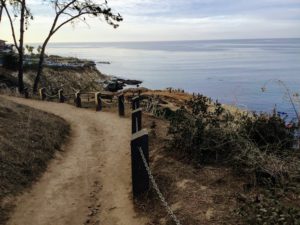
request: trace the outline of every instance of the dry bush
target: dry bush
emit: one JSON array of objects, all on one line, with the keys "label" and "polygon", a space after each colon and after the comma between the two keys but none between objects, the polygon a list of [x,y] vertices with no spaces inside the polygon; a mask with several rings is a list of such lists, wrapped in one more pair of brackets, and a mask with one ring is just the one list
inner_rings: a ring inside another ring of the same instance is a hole
[{"label": "dry bush", "polygon": [[[203,164],[225,165],[234,169],[236,173],[247,178],[250,187],[262,186],[262,190],[272,190],[278,188],[286,191],[285,195],[291,193],[295,196],[295,192],[291,191],[291,187],[299,188],[300,180],[300,173],[299,152],[293,148],[295,125],[286,127],[286,122],[276,115],[242,113],[238,115],[233,115],[222,107],[218,102],[214,103],[209,99],[203,96],[197,96],[188,102],[188,107],[179,109],[170,121],[169,134],[170,138],[168,149],[183,157],[196,165]],[[257,207],[251,207],[254,202],[247,202],[239,213],[251,217],[251,224],[273,224],[274,218],[279,219],[287,224],[294,224],[299,218],[299,199],[296,198],[294,202],[287,204],[276,196],[272,195],[265,199],[264,204],[273,207],[277,210],[281,210],[282,214],[272,217],[268,210],[265,214],[263,218],[256,211]],[[277,202],[274,206],[274,198]]]},{"label": "dry bush", "polygon": [[239,115],[233,115],[222,107],[218,102],[214,102],[210,99],[200,95],[194,98],[188,102],[188,108],[183,108],[177,111],[170,121],[169,134],[171,138],[169,145],[169,149],[175,151],[193,161],[202,163],[220,163],[230,165],[237,169],[237,171],[243,171],[247,174],[256,177],[255,182],[266,179],[279,183],[282,179],[288,173],[285,159],[288,154],[293,151],[292,146],[294,139],[293,135],[295,127],[287,129],[285,125],[285,121],[275,115],[267,115],[263,114],[259,115],[250,115],[246,113]]}]

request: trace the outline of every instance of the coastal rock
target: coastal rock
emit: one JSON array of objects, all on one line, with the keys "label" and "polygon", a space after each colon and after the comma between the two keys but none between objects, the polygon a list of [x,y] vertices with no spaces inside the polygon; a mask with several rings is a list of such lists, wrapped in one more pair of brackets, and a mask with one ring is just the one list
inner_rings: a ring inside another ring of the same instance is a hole
[{"label": "coastal rock", "polygon": [[103,84],[103,86],[104,90],[114,92],[116,92],[123,89],[126,85],[136,85],[138,86],[143,82],[138,80],[133,80],[117,78],[112,78],[112,79],[104,81]]}]

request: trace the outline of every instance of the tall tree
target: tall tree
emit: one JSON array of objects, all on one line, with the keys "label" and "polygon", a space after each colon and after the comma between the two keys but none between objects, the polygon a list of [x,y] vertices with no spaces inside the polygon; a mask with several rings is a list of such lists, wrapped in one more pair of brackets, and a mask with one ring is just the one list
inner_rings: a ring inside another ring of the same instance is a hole
[{"label": "tall tree", "polygon": [[0,22],[1,24],[2,17],[3,7],[2,3],[0,3]]},{"label": "tall tree", "polygon": [[99,18],[103,17],[107,23],[115,28],[116,28],[120,25],[117,23],[123,20],[122,16],[119,14],[114,14],[108,4],[106,0],[100,4],[96,3],[96,0],[49,0],[49,4],[53,4],[55,11],[55,15],[48,35],[44,41],[41,47],[40,59],[39,60],[38,69],[35,80],[33,90],[36,94],[40,79],[42,74],[45,52],[46,47],[52,36],[61,28],[65,25],[70,23],[74,24],[77,20],[86,23],[86,16],[93,17],[99,17]]},{"label": "tall tree", "polygon": [[[16,50],[17,48],[18,54],[18,88],[20,93],[23,93],[24,87],[23,79],[24,67],[24,34],[26,29],[28,28],[29,20],[33,18],[28,7],[27,8],[26,0],[9,0],[11,1],[4,0],[0,0],[1,6],[4,10],[6,13],[9,20],[10,25],[13,39]],[[12,13],[15,18],[19,16],[20,17],[19,24],[19,40],[17,41],[15,28],[14,21],[12,17]],[[9,6],[7,5],[7,1],[12,8],[13,9],[9,10]]]}]

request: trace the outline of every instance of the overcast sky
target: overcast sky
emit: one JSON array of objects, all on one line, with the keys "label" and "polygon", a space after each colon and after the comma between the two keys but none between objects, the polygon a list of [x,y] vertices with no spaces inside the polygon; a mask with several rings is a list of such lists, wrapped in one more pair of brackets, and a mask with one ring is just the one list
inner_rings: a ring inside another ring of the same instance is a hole
[{"label": "overcast sky", "polygon": [[[261,38],[300,37],[300,0],[108,0],[109,4],[115,12],[119,12],[124,18],[119,28],[115,30],[104,22],[97,19],[93,19],[89,20],[90,28],[83,24],[78,24],[74,27],[68,25],[58,32],[51,41],[56,42],[129,41],[183,40],[222,39]],[[41,42],[45,37],[49,29],[54,10],[43,2],[43,0],[28,0],[35,18],[31,23],[26,36],[26,42]],[[11,41],[10,32],[7,21],[4,13],[4,19],[0,26],[0,38]]]}]

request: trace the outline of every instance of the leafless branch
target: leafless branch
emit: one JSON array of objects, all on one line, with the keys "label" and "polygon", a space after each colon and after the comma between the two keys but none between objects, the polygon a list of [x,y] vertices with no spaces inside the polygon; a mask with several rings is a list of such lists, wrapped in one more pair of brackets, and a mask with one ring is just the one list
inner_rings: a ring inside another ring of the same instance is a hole
[{"label": "leafless branch", "polygon": [[12,34],[14,43],[16,48],[18,51],[19,53],[20,51],[19,46],[18,46],[16,38],[14,26],[12,18],[8,9],[5,1],[4,0],[0,0],[1,1],[1,5],[4,9],[6,13],[9,20]]}]

